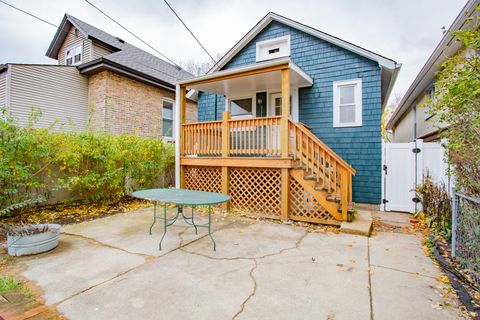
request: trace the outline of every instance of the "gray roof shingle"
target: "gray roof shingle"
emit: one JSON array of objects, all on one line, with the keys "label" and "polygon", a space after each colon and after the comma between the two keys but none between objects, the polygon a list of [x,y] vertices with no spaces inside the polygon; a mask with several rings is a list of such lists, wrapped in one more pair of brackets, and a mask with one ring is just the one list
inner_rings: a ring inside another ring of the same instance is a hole
[{"label": "gray roof shingle", "polygon": [[118,50],[101,58],[108,60],[139,72],[168,83],[173,84],[177,81],[193,77],[193,75],[186,71],[172,64],[122,40],[81,20],[70,15],[66,14],[65,18],[89,38],[102,42]]}]

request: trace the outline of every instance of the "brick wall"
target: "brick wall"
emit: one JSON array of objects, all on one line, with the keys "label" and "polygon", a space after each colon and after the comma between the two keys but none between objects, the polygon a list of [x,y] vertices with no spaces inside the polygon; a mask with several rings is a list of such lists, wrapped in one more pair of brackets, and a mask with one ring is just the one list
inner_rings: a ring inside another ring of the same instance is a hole
[{"label": "brick wall", "polygon": [[[290,34],[291,40],[291,60],[314,79],[313,87],[299,89],[299,120],[311,127],[313,132],[330,147],[357,170],[357,174],[353,179],[353,201],[358,202],[380,204],[381,197],[381,77],[379,64],[375,62],[303,32],[277,22],[273,21],[236,55],[227,64],[223,69],[232,68],[255,63],[256,51],[256,42]],[[362,78],[363,125],[361,127],[333,128],[333,81],[346,80]],[[199,120],[204,121],[212,119],[215,115],[214,106],[215,96],[211,94],[200,93],[198,101],[199,109]],[[218,104],[223,111],[224,104]],[[218,99],[223,101],[223,96]]]},{"label": "brick wall", "polygon": [[[139,82],[114,73],[110,71],[104,71],[93,75],[89,79],[89,128],[95,130],[102,130],[116,134],[126,133],[152,137],[160,137],[162,134],[162,99],[165,98],[175,99],[175,93]],[[188,122],[196,121],[197,117],[197,104],[188,100],[186,117]]]}]

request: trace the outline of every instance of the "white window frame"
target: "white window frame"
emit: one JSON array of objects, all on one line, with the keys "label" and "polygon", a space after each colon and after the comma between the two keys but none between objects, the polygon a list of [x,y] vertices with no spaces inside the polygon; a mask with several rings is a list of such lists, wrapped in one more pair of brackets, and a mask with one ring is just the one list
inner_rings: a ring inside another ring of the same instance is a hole
[{"label": "white window frame", "polygon": [[251,95],[244,95],[240,96],[228,97],[228,105],[230,113],[232,109],[231,104],[234,100],[238,100],[251,99],[252,105],[252,114],[250,115],[231,115],[232,120],[233,119],[246,119],[255,118],[256,116],[256,92],[253,96]]},{"label": "white window frame", "polygon": [[[256,62],[264,61],[274,59],[281,57],[286,57],[291,55],[290,34],[285,36],[279,37],[262,41],[256,42]],[[273,53],[266,56],[262,57],[262,51],[265,50],[278,49],[280,50],[276,53]]]},{"label": "white window frame", "polygon": [[[362,115],[363,111],[362,104],[362,81],[361,77],[356,79],[333,82],[333,127],[357,127],[362,126]],[[355,121],[347,123],[340,123],[340,87],[345,86],[350,86],[355,85],[354,93],[355,113]]]},{"label": "white window frame", "polygon": [[[175,135],[176,131],[175,124],[175,118],[176,104],[174,99],[168,98],[162,98],[162,120],[161,118],[162,124],[162,133],[161,131],[162,136],[165,141],[175,141]],[[172,136],[164,136],[163,133],[163,109],[164,107],[163,106],[164,102],[168,102],[172,103]]]},{"label": "white window frame", "polygon": [[67,64],[67,53],[70,49],[71,50],[75,51],[76,48],[80,47],[80,61],[76,63],[75,62],[74,60],[75,54],[72,56],[72,64],[69,65],[73,66],[78,65],[82,63],[83,61],[83,42],[80,42],[65,49],[64,62],[66,66]]}]

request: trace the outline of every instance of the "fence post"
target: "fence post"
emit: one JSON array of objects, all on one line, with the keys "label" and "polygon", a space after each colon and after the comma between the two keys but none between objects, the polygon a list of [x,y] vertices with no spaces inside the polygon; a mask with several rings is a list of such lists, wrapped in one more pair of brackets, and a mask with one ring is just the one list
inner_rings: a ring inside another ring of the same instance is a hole
[{"label": "fence post", "polygon": [[457,200],[458,199],[457,195],[455,191],[453,191],[452,196],[452,230],[451,249],[452,247],[451,253],[452,257],[455,257],[456,253],[456,249],[457,223],[458,205]]},{"label": "fence post", "polygon": [[[227,111],[222,113],[222,127],[221,131],[222,137],[222,157],[229,157],[230,145],[230,131],[229,124],[230,116],[230,112]],[[229,171],[229,167],[225,166],[222,166],[222,193],[229,194],[229,186],[230,182]],[[229,202],[225,202],[222,206],[224,210],[229,210]]]}]

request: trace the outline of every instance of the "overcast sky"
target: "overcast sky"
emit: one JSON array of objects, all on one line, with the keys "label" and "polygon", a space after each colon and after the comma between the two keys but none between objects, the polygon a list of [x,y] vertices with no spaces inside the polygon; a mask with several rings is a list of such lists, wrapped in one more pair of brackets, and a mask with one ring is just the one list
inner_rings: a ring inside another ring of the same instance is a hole
[{"label": "overcast sky", "polygon": [[[273,11],[388,57],[403,64],[401,71],[392,95],[399,95],[404,93],[442,37],[442,26],[449,27],[467,1],[465,0],[277,0],[168,0],[208,50],[213,54],[226,52],[268,12]],[[190,60],[207,61],[207,56],[164,3],[160,0],[90,0],[174,61],[185,62]],[[53,60],[45,57],[45,53],[55,33],[55,28],[17,11],[0,3],[0,64],[9,62],[24,63],[57,63]],[[58,25],[65,12],[151,52],[148,48],[82,0],[73,1],[57,0],[4,0]]]}]

